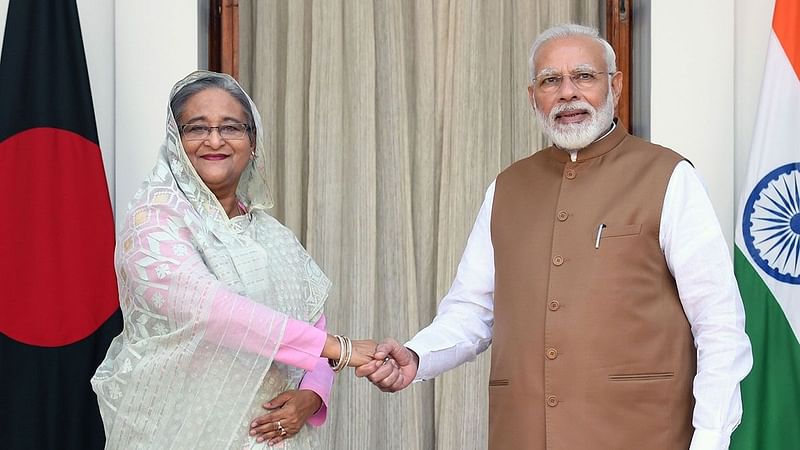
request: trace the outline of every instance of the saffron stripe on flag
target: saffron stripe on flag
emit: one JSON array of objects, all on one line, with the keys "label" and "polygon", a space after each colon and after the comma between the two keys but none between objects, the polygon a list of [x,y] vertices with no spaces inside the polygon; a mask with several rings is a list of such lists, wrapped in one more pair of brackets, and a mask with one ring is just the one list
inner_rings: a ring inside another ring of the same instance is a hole
[{"label": "saffron stripe on flag", "polygon": [[773,30],[779,41],[796,74],[800,74],[800,1],[796,0],[776,0],[772,25]]}]

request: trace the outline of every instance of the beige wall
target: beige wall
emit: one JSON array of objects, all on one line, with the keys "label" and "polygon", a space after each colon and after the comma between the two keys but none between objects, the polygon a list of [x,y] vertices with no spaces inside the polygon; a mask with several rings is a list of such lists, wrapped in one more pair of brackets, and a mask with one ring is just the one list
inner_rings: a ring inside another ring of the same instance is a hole
[{"label": "beige wall", "polygon": [[117,224],[125,214],[128,203],[146,175],[154,166],[158,149],[165,135],[165,117],[169,92],[175,82],[198,67],[198,0],[116,0],[115,4],[114,27],[115,55],[115,113],[116,133],[115,142],[116,156],[115,199]]},{"label": "beige wall", "polygon": [[733,186],[734,110],[734,11],[725,0],[700,2],[689,0],[651,1],[651,140],[676,150],[691,160],[705,182],[729,244],[733,242],[734,204]]}]

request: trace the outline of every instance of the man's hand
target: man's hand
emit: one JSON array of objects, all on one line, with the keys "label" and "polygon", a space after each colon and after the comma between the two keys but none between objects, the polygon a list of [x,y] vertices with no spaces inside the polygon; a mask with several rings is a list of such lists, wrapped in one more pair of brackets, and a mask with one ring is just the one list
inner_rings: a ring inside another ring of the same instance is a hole
[{"label": "man's hand", "polygon": [[416,354],[393,339],[387,339],[378,345],[374,355],[374,360],[356,368],[356,377],[366,377],[381,390],[385,392],[396,392],[405,388],[415,379],[418,367],[418,358]]}]

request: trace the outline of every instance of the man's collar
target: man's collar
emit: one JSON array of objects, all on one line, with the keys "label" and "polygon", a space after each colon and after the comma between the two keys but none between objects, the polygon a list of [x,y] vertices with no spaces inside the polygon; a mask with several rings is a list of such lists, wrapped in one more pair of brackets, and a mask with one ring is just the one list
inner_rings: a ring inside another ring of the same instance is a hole
[{"label": "man's collar", "polygon": [[548,149],[551,153],[553,157],[562,162],[571,162],[582,161],[603,155],[618,145],[628,134],[624,126],[618,123],[618,119],[615,118],[612,122],[610,129],[586,147],[573,152],[561,149],[554,145]]},{"label": "man's collar", "polygon": [[604,138],[613,132],[617,125],[617,119],[613,119],[612,122],[611,126],[608,131],[603,134],[594,141],[594,142],[598,142],[600,140]]}]

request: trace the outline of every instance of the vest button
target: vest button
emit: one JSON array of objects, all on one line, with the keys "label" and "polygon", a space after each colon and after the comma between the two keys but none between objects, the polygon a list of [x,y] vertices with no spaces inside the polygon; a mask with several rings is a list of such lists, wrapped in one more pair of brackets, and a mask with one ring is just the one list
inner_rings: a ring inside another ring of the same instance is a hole
[{"label": "vest button", "polygon": [[556,300],[551,300],[548,304],[548,309],[551,311],[555,311],[559,309],[560,305],[560,303]]},{"label": "vest button", "polygon": [[551,407],[555,407],[558,403],[558,399],[556,396],[552,395],[548,395],[546,398],[546,404]]},{"label": "vest button", "polygon": [[564,260],[562,256],[558,255],[553,257],[552,261],[555,266],[561,266],[564,262]]},{"label": "vest button", "polygon": [[568,218],[568,214],[566,211],[562,210],[557,213],[557,219],[562,222],[566,221]]},{"label": "vest button", "polygon": [[558,357],[558,353],[557,349],[553,348],[547,348],[546,351],[545,356],[546,354],[547,359],[552,360],[556,359]]},{"label": "vest button", "polygon": [[565,173],[565,177],[568,179],[572,180],[572,179],[576,178],[576,171],[573,169],[567,169]]}]

